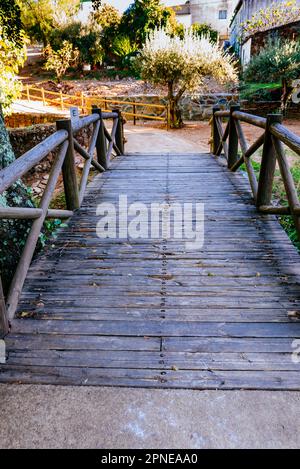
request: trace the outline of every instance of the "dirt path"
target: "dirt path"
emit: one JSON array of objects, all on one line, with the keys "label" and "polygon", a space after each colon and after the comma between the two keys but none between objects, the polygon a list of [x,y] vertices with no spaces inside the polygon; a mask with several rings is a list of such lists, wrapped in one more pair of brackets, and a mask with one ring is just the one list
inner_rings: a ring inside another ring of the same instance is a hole
[{"label": "dirt path", "polygon": [[127,139],[126,148],[126,153],[134,153],[143,151],[145,153],[161,153],[172,152],[176,153],[183,152],[189,153],[200,152],[207,152],[209,148],[208,143],[208,139],[209,131],[200,136],[199,131],[191,126],[190,130],[187,129],[178,131],[174,130],[167,131],[167,130],[158,128],[154,129],[147,126],[133,126],[131,123],[125,126],[125,135]]}]

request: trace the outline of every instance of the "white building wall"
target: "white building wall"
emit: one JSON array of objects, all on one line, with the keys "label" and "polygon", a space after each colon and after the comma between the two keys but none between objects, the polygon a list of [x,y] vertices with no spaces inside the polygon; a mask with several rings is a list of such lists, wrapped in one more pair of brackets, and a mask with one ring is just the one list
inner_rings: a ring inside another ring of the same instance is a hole
[{"label": "white building wall", "polygon": [[182,24],[186,27],[190,27],[192,24],[192,15],[188,14],[186,15],[177,15],[176,18],[178,22],[178,23]]},{"label": "white building wall", "polygon": [[[192,23],[205,23],[209,24],[216,30],[217,30],[220,36],[220,39],[228,39],[230,33],[229,26],[236,4],[236,0],[213,0],[209,1],[205,0],[190,0],[192,19]],[[226,12],[226,18],[221,17],[221,12]]]},{"label": "white building wall", "polygon": [[251,48],[252,38],[250,38],[242,45],[241,50],[241,61],[243,69],[248,65],[251,59]]},{"label": "white building wall", "polygon": [[90,14],[93,10],[92,3],[92,1],[86,1],[80,4],[80,8],[77,14],[77,20],[83,23],[87,23]]}]

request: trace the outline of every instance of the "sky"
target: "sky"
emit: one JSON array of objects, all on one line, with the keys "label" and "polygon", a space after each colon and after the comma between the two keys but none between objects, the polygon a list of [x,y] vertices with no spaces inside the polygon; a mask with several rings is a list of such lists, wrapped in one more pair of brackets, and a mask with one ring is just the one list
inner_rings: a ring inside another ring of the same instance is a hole
[{"label": "sky", "polygon": [[[105,0],[106,2],[111,4],[117,8],[121,11],[124,11],[132,2],[132,0]],[[167,5],[177,5],[181,3],[184,3],[184,1],[176,0],[168,0],[161,2]]]}]

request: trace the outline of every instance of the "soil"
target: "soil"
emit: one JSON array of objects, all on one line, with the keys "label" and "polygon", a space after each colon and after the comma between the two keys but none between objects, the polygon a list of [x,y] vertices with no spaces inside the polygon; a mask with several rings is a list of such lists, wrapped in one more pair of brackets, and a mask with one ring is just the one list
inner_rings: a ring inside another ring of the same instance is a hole
[{"label": "soil", "polygon": [[[182,129],[170,130],[169,132],[174,134],[174,136],[179,137],[197,145],[201,148],[206,148],[206,151],[209,151],[209,144],[211,133],[210,126],[208,121],[201,121],[197,122],[190,122],[186,124]],[[250,144],[256,140],[263,132],[261,129],[248,124],[242,124],[243,131],[247,140]],[[300,135],[300,121],[295,119],[286,119],[282,122],[289,130],[297,135]],[[149,128],[148,130],[156,128],[161,128],[160,125],[155,126],[155,124],[151,123],[145,125],[145,127]],[[299,157],[296,156],[292,158],[291,162],[295,161],[296,157],[299,161]],[[180,151],[180,148],[177,150]]]},{"label": "soil", "polygon": [[[98,79],[89,77],[93,74],[105,73],[102,71],[89,72],[85,75],[83,72],[69,73],[64,81],[60,84],[50,79],[51,74],[43,69],[43,60],[41,48],[37,47],[33,47],[29,49],[27,62],[20,72],[20,78],[24,84],[29,84],[44,88],[50,91],[62,91],[67,94],[79,95],[82,91],[87,96],[98,94],[106,97],[125,96],[154,95],[167,95],[167,88],[160,86],[155,86],[142,80],[137,80],[134,78],[121,78],[117,76],[115,79],[105,78]],[[204,80],[203,84],[198,91],[200,93],[219,93],[231,91],[219,84],[213,79],[208,78]]]}]

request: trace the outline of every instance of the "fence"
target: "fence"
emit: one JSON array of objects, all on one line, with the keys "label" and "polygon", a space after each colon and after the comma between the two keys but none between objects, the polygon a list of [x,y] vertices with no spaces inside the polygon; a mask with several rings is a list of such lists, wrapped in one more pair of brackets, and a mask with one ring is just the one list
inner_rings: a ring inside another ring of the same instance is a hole
[{"label": "fence", "polygon": [[[131,117],[135,126],[137,122],[140,119],[152,120],[164,123],[169,130],[170,124],[169,105],[154,104],[142,102],[136,102],[116,100],[108,98],[96,96],[86,96],[82,93],[78,96],[65,94],[61,92],[48,91],[43,88],[38,88],[30,85],[26,85],[22,92],[21,97],[29,101],[35,100],[43,102],[44,105],[48,105],[56,107],[66,111],[71,106],[76,106],[80,108],[82,113],[85,114],[89,113],[91,108],[95,104],[105,112],[110,112],[115,106],[132,107],[132,112],[122,109],[122,115],[129,118]],[[149,109],[159,111],[155,114],[143,113],[139,108],[145,108],[147,112]]]},{"label": "fence", "polygon": [[[123,118],[119,110],[109,113],[105,113],[95,107],[92,115],[74,120],[61,120],[57,122],[57,131],[36,146],[20,157],[7,167],[0,171],[0,195],[29,171],[43,160],[52,151],[59,149],[58,154],[53,164],[46,188],[41,199],[39,208],[16,208],[12,207],[6,208],[0,207],[0,219],[29,219],[33,221],[27,240],[8,293],[6,305],[4,303],[0,277],[0,334],[7,333],[8,321],[13,318],[23,286],[44,222],[46,218],[69,218],[81,206],[88,181],[89,174],[92,164],[100,173],[108,169],[113,151],[118,155],[124,154]],[[49,207],[61,170],[63,175],[64,189],[66,201],[66,210],[51,210]],[[75,138],[77,131],[92,125],[93,129],[88,151],[82,147]],[[80,181],[78,185],[75,164],[75,150],[79,153],[85,161]],[[111,134],[105,126],[105,119],[113,119]],[[95,150],[98,158],[94,159]]]}]

